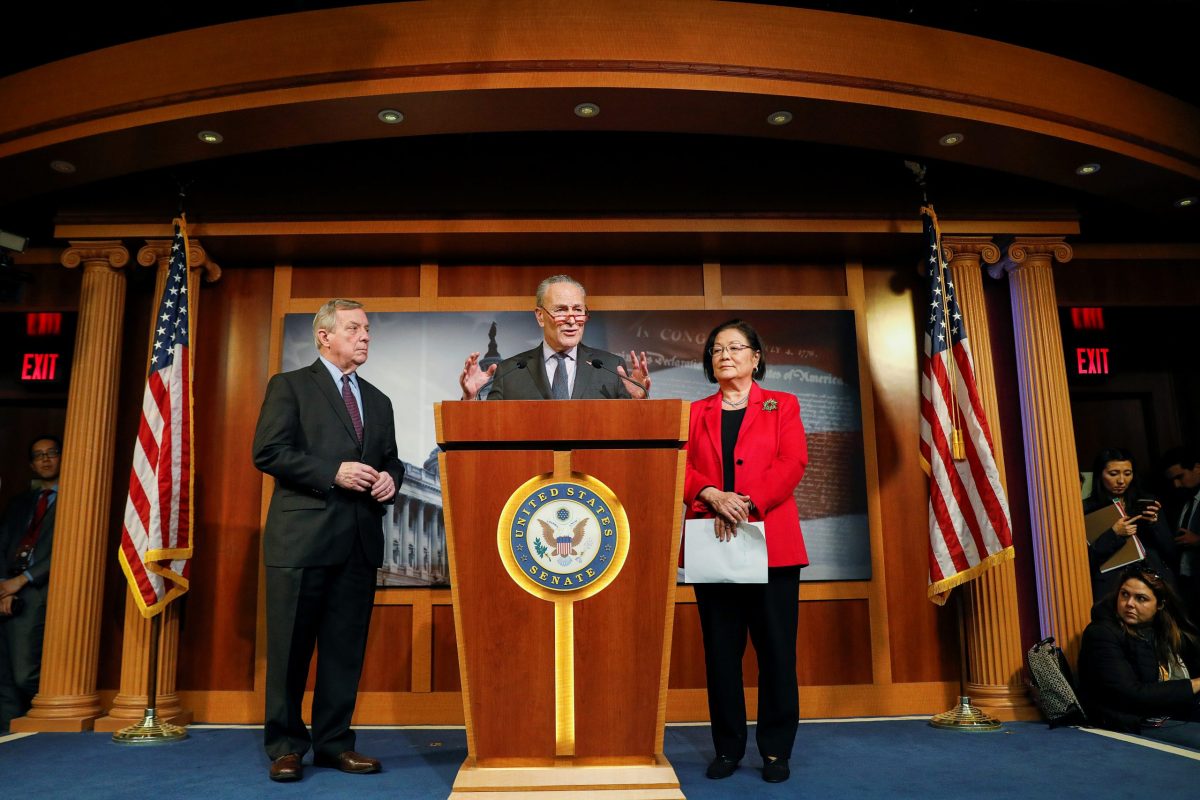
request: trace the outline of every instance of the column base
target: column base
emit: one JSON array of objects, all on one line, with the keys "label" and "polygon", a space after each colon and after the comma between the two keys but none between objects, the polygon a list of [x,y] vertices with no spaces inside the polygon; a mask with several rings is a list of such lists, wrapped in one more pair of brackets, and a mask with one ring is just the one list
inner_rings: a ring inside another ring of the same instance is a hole
[{"label": "column base", "polygon": [[82,696],[34,697],[30,711],[24,716],[11,721],[10,729],[14,732],[79,732],[92,730],[94,721],[102,715],[103,711],[98,693]]},{"label": "column base", "polygon": [[976,684],[967,682],[966,691],[974,706],[991,716],[1001,721],[1036,721],[1043,717],[1023,686],[1005,686]]},{"label": "column base", "polygon": [[510,800],[516,795],[537,800],[572,800],[577,797],[586,800],[685,800],[673,768],[661,753],[652,764],[597,766],[498,767],[479,767],[470,756],[464,763],[454,781],[450,800]]}]

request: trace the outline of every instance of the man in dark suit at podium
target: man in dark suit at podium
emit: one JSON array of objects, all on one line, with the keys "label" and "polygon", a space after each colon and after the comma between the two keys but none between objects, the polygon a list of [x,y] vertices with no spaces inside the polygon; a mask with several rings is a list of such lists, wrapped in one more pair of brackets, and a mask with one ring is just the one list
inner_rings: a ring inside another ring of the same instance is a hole
[{"label": "man in dark suit at podium", "polygon": [[[380,761],[354,752],[355,734],[350,730],[373,605],[376,569],[382,564],[384,504],[392,503],[405,471],[398,458],[392,404],[384,394],[355,374],[368,357],[369,323],[359,302],[332,299],[317,312],[312,325],[319,358],[308,367],[276,375],[269,381],[253,443],[255,466],[276,479],[263,539],[266,574],[267,645],[265,748],[272,761],[269,776],[274,781],[293,781],[302,778],[302,756],[312,746],[315,764],[353,773],[379,772]],[[315,644],[319,650],[310,736],[301,715],[301,704]]]},{"label": "man in dark suit at podium", "polygon": [[579,399],[644,398],[648,396],[650,381],[645,354],[630,353],[632,371],[627,373],[621,356],[581,344],[583,332],[590,315],[586,305],[586,292],[583,285],[566,275],[554,275],[542,281],[536,292],[535,318],[543,331],[543,342],[537,347],[509,358],[484,370],[479,367],[480,352],[471,353],[460,376],[463,400],[474,400],[491,380],[487,399],[529,400],[544,399]]}]

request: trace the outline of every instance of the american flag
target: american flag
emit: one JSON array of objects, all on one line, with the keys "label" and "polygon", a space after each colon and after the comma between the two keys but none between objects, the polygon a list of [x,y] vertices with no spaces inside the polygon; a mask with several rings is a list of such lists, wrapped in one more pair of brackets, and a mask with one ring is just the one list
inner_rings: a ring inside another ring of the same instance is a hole
[{"label": "american flag", "polygon": [[188,590],[188,562],[192,554],[192,390],[192,364],[189,347],[188,286],[189,264],[185,218],[176,220],[168,273],[154,323],[153,346],[132,465],[119,554],[119,558],[143,617],[153,617],[175,598]]},{"label": "american flag", "polygon": [[996,466],[990,433],[977,388],[966,326],[956,298],[953,281],[942,256],[936,216],[931,206],[922,207],[929,293],[927,302],[921,384],[920,457],[931,482],[928,512],[930,543],[928,597],[941,606],[952,588],[1013,557],[1009,510]]}]

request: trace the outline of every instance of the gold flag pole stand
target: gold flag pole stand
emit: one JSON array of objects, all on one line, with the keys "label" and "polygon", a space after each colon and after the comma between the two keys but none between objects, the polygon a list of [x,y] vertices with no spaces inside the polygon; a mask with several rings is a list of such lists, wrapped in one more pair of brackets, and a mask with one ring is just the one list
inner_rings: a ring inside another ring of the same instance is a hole
[{"label": "gold flag pole stand", "polygon": [[1000,730],[1002,726],[1000,722],[972,705],[966,693],[966,671],[967,657],[965,639],[965,625],[962,605],[963,601],[959,596],[956,600],[960,645],[960,694],[957,705],[951,709],[933,716],[928,722],[932,727],[963,732],[988,732]]},{"label": "gold flag pole stand", "polygon": [[156,614],[151,620],[148,674],[147,705],[142,722],[123,728],[112,735],[113,742],[127,744],[163,744],[184,739],[188,736],[186,728],[159,720],[156,711],[156,696],[161,614]]}]

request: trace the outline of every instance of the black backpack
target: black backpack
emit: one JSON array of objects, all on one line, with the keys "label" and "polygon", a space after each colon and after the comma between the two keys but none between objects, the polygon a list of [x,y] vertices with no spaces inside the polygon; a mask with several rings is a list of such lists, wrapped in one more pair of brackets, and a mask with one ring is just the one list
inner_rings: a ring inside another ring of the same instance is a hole
[{"label": "black backpack", "polygon": [[1054,637],[1049,637],[1034,645],[1028,650],[1026,659],[1032,682],[1034,700],[1052,728],[1061,726],[1087,724],[1087,719],[1076,694],[1075,685],[1070,667],[1062,650],[1054,644]]}]

